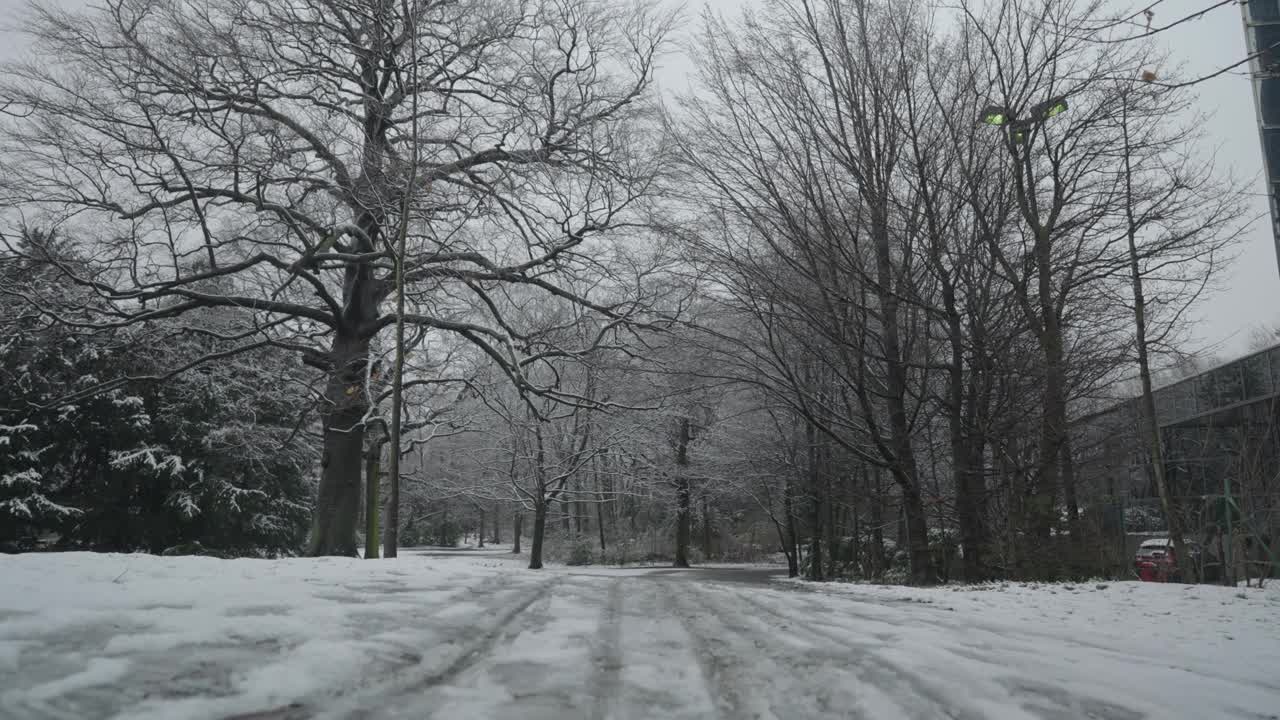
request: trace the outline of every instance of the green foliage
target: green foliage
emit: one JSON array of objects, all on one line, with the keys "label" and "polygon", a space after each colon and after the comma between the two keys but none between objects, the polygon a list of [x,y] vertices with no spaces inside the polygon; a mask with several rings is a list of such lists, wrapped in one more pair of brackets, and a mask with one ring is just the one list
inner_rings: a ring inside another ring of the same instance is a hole
[{"label": "green foliage", "polygon": [[189,316],[181,326],[169,322],[87,331],[108,310],[61,268],[83,277],[91,274],[90,266],[50,235],[30,234],[1,265],[0,282],[16,292],[0,294],[0,384],[0,526],[17,535],[55,533],[62,547],[155,552],[196,542],[220,553],[247,555],[291,553],[301,546],[308,524],[309,478],[314,451],[296,430],[302,398],[289,389],[297,367],[286,355],[262,350],[204,364],[167,382],[124,381],[104,389],[102,383],[119,378],[158,375],[204,356],[215,348],[211,332],[223,334],[252,320],[229,311]]}]

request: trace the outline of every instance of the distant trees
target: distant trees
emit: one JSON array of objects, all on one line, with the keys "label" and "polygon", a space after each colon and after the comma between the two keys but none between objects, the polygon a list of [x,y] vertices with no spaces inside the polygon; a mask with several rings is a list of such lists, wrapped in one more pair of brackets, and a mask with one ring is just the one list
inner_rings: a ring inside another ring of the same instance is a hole
[{"label": "distant trees", "polygon": [[[655,58],[665,41],[671,18],[648,8],[597,0],[544,0],[534,3],[318,0],[283,6],[273,2],[217,0],[198,6],[179,1],[112,0],[80,13],[37,6],[25,24],[35,57],[0,76],[0,94],[10,103],[4,124],[3,199],[45,219],[70,223],[99,260],[90,275],[62,265],[63,278],[104,298],[90,322],[102,328],[179,317],[200,308],[236,307],[255,312],[258,333],[222,342],[211,362],[262,342],[296,352],[326,379],[318,406],[323,428],[322,468],[310,537],[310,553],[355,555],[372,341],[398,318],[425,332],[455,334],[483,351],[523,392],[541,392],[524,380],[523,367],[539,358],[582,350],[552,346],[518,326],[517,315],[500,311],[503,288],[517,286],[539,303],[577,305],[616,324],[644,317],[648,299],[637,294],[634,279],[649,271],[642,253],[612,253],[627,265],[619,276],[593,256],[610,253],[608,237],[633,217],[663,157],[652,146],[647,100]],[[403,260],[407,311],[389,313],[384,306],[394,289],[390,266]],[[408,228],[404,256],[392,251],[397,227]]]},{"label": "distant trees", "polygon": [[[676,121],[699,222],[687,231],[692,260],[717,289],[716,305],[727,317],[712,332],[728,342],[723,373],[764,389],[802,433],[795,456],[804,459],[811,504],[801,516],[813,566],[839,550],[834,525],[859,525],[832,512],[845,491],[880,493],[865,479],[883,473],[893,480],[899,539],[914,583],[932,582],[951,564],[948,534],[957,528],[965,578],[995,575],[1052,576],[1084,572],[1093,536],[1082,519],[1093,495],[1082,498],[1074,468],[1073,407],[1107,392],[1134,356],[1133,295],[1146,281],[1171,303],[1136,315],[1152,345],[1176,330],[1186,304],[1199,293],[1238,230],[1234,185],[1212,186],[1213,168],[1190,160],[1195,136],[1169,120],[1186,95],[1140,85],[1135,70],[1151,50],[1143,39],[1116,42],[1097,5],[1063,1],[1028,7],[1016,1],[946,10],[827,0],[794,0],[747,13],[735,22],[708,14],[698,44],[701,83]],[[985,107],[999,107],[997,128],[976,122]],[[1032,106],[1067,108],[1033,118]]]},{"label": "distant trees", "polygon": [[[81,14],[37,8],[27,24],[35,57],[0,74],[0,203],[76,236],[74,252],[43,235],[7,238],[14,326],[32,331],[0,345],[8,386],[0,438],[8,447],[0,507],[95,536],[94,498],[148,497],[168,524],[147,547],[196,534],[226,545],[294,549],[305,517],[311,554],[355,554],[361,506],[369,556],[409,541],[451,542],[509,515],[517,550],[529,538],[531,568],[551,557],[645,559],[689,566],[708,554],[782,552],[793,572],[815,580],[852,575],[929,583],[952,578],[1053,577],[1096,570],[1114,483],[1080,471],[1080,462],[1116,451],[1086,425],[1137,366],[1144,448],[1161,467],[1151,381],[1239,230],[1238,188],[1197,157],[1195,128],[1169,119],[1191,104],[1190,90],[1142,80],[1150,40],[1126,37],[1096,3],[1015,1],[943,8],[845,0],[779,0],[731,19],[707,14],[695,47],[700,85],[665,118],[652,101],[653,67],[674,21],[648,5],[598,0],[308,0],[283,6],[263,0],[110,0]],[[79,457],[66,428],[107,438],[105,485],[64,479],[37,457]],[[1155,473],[1175,536],[1177,487]],[[313,508],[301,501],[318,464]]]}]

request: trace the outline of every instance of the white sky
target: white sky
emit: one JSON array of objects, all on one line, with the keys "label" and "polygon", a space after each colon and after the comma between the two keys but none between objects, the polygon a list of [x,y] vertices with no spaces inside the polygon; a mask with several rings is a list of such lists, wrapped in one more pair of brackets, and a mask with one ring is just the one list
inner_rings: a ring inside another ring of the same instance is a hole
[{"label": "white sky", "polygon": [[[1202,110],[1212,113],[1206,129],[1209,151],[1215,152],[1219,165],[1243,178],[1252,179],[1255,195],[1250,198],[1250,214],[1259,218],[1245,237],[1235,261],[1219,278],[1220,291],[1200,304],[1196,329],[1198,348],[1226,358],[1245,352],[1252,327],[1280,322],[1280,271],[1269,219],[1262,168],[1262,158],[1250,81],[1239,73],[1228,73],[1198,86]],[[1162,41],[1176,62],[1183,63],[1186,77],[1199,77],[1241,60],[1247,55],[1240,13],[1236,3],[1228,3],[1201,18],[1162,34]],[[1155,25],[1167,23],[1210,6],[1213,0],[1164,0],[1156,9]],[[683,28],[695,29],[701,9],[708,5],[720,12],[736,12],[752,0],[687,0]],[[684,88],[689,67],[686,58],[674,54],[665,60],[661,73],[662,84],[669,88]],[[16,13],[25,5],[25,0],[0,0],[0,23],[8,27]],[[0,59],[11,57],[20,44],[17,36],[0,28]],[[1143,3],[1114,3],[1118,11],[1147,5]],[[83,0],[61,0],[70,4]]]}]

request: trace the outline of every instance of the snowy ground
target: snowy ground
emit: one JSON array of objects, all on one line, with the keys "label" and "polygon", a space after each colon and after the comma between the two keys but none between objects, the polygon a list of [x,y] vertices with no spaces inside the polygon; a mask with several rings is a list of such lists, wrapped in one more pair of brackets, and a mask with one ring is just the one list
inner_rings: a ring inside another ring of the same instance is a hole
[{"label": "snowy ground", "polygon": [[559,568],[531,573],[497,553],[405,554],[398,561],[316,560],[265,561],[79,554],[0,556],[0,718],[275,719],[310,718],[796,718],[1195,719],[1280,718],[1280,582],[1265,591],[1130,583],[1040,586],[1011,585],[960,591],[824,585],[816,590],[762,586],[770,571]]}]

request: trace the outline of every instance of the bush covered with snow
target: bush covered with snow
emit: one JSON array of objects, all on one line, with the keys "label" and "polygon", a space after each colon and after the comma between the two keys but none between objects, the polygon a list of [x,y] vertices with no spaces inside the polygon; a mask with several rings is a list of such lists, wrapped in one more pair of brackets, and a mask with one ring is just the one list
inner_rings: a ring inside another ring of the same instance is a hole
[{"label": "bush covered with snow", "polygon": [[[305,406],[295,364],[265,348],[202,364],[170,378],[166,375],[226,345],[218,338],[244,331],[253,318],[238,311],[209,309],[188,315],[181,326],[163,320],[122,328],[79,329],[109,309],[93,294],[64,280],[49,264],[17,259],[0,265],[0,284],[22,290],[0,299],[0,413],[0,543],[49,532],[60,537],[60,547],[153,552],[195,541],[229,555],[288,554],[300,546],[308,527],[311,465],[316,454],[299,426],[298,408]],[[46,234],[28,233],[29,255],[54,255],[59,262],[92,275],[92,264],[76,255],[71,245]]]}]

